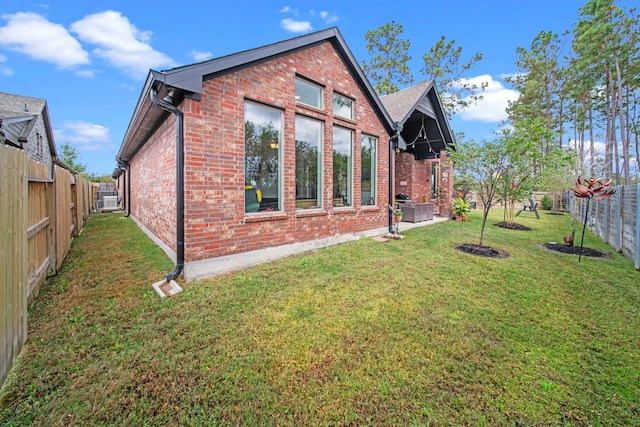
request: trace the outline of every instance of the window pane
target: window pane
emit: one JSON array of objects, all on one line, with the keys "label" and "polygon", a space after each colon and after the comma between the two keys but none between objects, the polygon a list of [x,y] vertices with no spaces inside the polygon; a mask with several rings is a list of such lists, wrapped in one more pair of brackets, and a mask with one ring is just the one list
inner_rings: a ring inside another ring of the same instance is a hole
[{"label": "window pane", "polygon": [[432,166],[431,187],[431,198],[432,200],[436,200],[438,195],[438,179],[439,175],[438,172],[439,164],[433,161]]},{"label": "window pane", "polygon": [[377,154],[377,140],[375,137],[367,136],[362,137],[361,155],[362,159],[361,174],[361,201],[363,206],[370,206],[376,204],[376,176]]},{"label": "window pane", "polygon": [[280,162],[282,118],[282,113],[278,110],[247,102],[245,106],[245,212],[251,212],[273,210],[280,210]]},{"label": "window pane", "polygon": [[296,79],[295,83],[296,93],[296,99],[297,101],[317,108],[322,109],[322,91],[321,87],[312,84],[302,80]]},{"label": "window pane", "polygon": [[322,122],[298,116],[295,122],[296,156],[296,208],[303,209],[318,208],[322,206],[321,193],[321,170]]},{"label": "window pane", "polygon": [[333,133],[333,206],[352,206],[352,132],[346,129],[335,127]]},{"label": "window pane", "polygon": [[345,97],[338,94],[334,94],[333,101],[333,111],[335,115],[347,118],[349,119],[353,119],[353,101],[350,99]]}]

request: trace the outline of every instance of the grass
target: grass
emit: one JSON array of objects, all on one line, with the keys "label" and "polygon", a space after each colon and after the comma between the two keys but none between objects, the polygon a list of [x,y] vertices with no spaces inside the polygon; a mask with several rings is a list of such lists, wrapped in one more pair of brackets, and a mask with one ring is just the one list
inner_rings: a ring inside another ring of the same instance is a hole
[{"label": "grass", "polygon": [[[184,285],[184,293],[160,300],[150,286],[173,269],[173,263],[128,220],[120,220],[116,214],[93,216],[74,245],[62,273],[45,285],[30,314],[29,341],[0,393],[0,425],[278,425],[458,425],[587,426],[640,425],[640,275],[620,253],[607,260],[571,256],[542,250],[538,244],[559,240],[572,229],[568,216],[518,217],[518,221],[534,231],[514,231],[488,225],[484,243],[510,253],[507,259],[479,258],[454,250],[458,243],[477,243],[481,215],[473,211],[467,224],[452,221],[405,231],[406,239],[381,243],[366,239],[284,259],[213,279]],[[612,251],[597,238],[588,234],[584,246]],[[490,218],[490,224],[503,220],[498,210]]]}]

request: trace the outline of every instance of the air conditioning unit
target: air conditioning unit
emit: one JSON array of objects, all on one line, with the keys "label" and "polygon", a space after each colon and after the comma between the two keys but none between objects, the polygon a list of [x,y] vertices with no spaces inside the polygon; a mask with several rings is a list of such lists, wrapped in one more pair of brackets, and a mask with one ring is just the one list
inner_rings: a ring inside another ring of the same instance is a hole
[{"label": "air conditioning unit", "polygon": [[116,196],[104,196],[103,199],[103,209],[114,209],[112,210],[118,209],[118,197]]}]

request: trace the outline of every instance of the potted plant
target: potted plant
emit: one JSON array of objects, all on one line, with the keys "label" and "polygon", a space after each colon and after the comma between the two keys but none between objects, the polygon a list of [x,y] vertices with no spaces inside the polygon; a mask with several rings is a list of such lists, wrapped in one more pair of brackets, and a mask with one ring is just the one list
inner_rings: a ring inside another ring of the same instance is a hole
[{"label": "potted plant", "polygon": [[452,204],[452,208],[454,216],[457,221],[467,221],[467,214],[470,210],[470,203],[464,199],[460,197],[454,200]]},{"label": "potted plant", "polygon": [[394,209],[394,214],[396,222],[401,222],[403,218],[403,214],[402,210],[398,209],[396,209],[395,211]]}]

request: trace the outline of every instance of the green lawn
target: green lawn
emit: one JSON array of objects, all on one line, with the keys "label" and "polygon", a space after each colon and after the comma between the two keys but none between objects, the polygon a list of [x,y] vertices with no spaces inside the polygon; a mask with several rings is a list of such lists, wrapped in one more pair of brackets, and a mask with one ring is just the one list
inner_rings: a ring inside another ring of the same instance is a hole
[{"label": "green lawn", "polygon": [[[480,213],[472,212],[468,223],[447,222],[405,231],[406,239],[381,243],[366,239],[284,259],[207,281],[185,284],[183,294],[161,300],[150,287],[174,266],[129,220],[118,219],[121,214],[94,215],[75,244],[62,272],[44,287],[31,312],[28,341],[0,394],[0,425],[238,425],[253,426],[362,425],[587,426],[640,425],[640,273],[619,253],[608,259],[581,258],[545,251],[538,244],[559,240],[572,229],[570,217],[541,214],[540,220],[523,215],[516,220],[533,231],[506,230],[492,225],[502,220],[502,211],[495,211],[490,218],[484,243],[511,254],[505,259],[480,258],[456,251],[454,245],[479,241]],[[597,238],[588,233],[584,246],[614,252]]]}]

